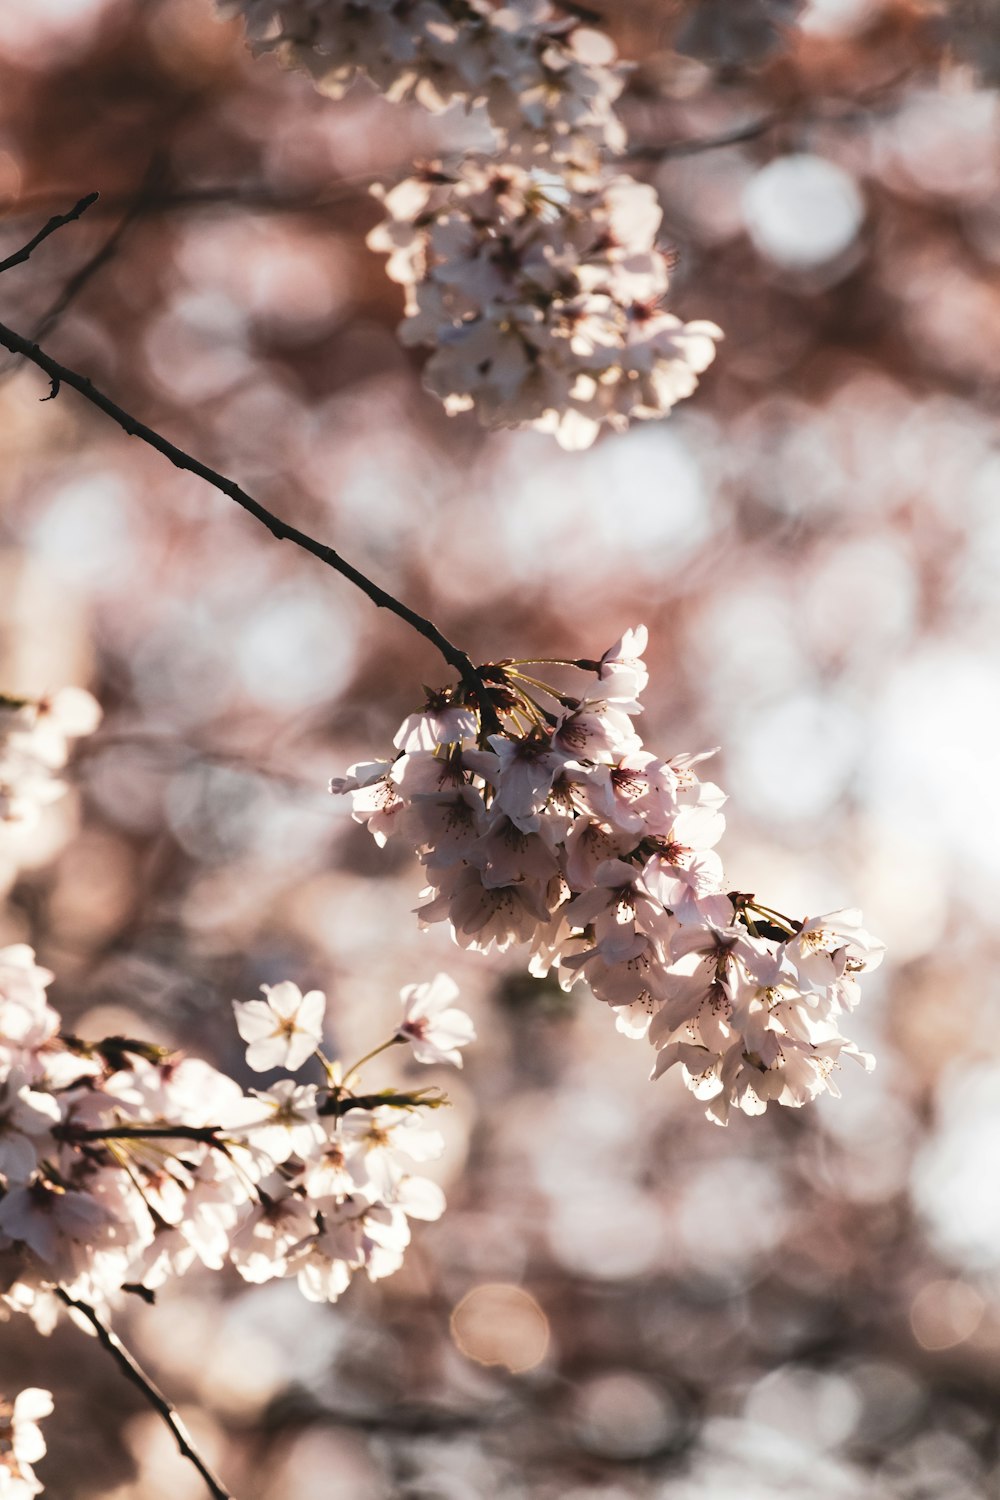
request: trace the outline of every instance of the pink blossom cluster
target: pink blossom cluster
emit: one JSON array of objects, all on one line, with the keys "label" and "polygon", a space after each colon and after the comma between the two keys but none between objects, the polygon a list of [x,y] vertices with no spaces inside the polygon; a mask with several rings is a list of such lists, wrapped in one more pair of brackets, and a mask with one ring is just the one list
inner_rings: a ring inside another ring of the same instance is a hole
[{"label": "pink blossom cluster", "polygon": [[53,1403],[50,1391],[35,1387],[23,1389],[11,1402],[0,1395],[0,1497],[4,1500],[30,1500],[44,1489],[34,1473],[33,1466],[46,1453],[46,1445],[38,1422],[52,1413]]},{"label": "pink blossom cluster", "polygon": [[559,177],[470,156],[452,173],[434,169],[400,183],[385,195],[386,218],[368,237],[369,246],[388,255],[387,274],[406,289],[405,318],[399,333],[405,343],[433,346],[422,378],[451,414],[472,408],[486,426],[529,426],[553,434],[564,448],[589,447],[604,424],[620,432],[633,420],[659,417],[695,390],[698,375],[712,362],[720,329],[708,321],[684,322],[663,307],[671,264],[656,242],[662,214],[654,189],[621,174],[582,173]]},{"label": "pink blossom cluster", "polygon": [[432,110],[457,99],[486,108],[498,145],[491,156],[468,155],[452,168],[433,161],[426,170],[383,193],[387,217],[368,237],[370,247],[389,256],[388,275],[406,289],[406,316],[399,330],[404,343],[431,347],[423,381],[452,414],[472,409],[486,427],[531,427],[554,435],[563,447],[589,447],[604,424],[619,432],[635,420],[661,417],[696,388],[698,375],[712,362],[720,330],[708,321],[685,322],[664,308],[671,262],[656,244],[662,216],[654,190],[606,167],[607,156],[622,149],[626,139],[613,107],[623,83],[611,40],[568,19],[556,22],[547,0],[525,0],[499,7],[486,0],[378,0],[361,6],[346,0],[231,0],[226,9],[243,13],[253,42],[309,69],[325,89],[339,97],[360,70],[392,99],[415,98]]},{"label": "pink blossom cluster", "polygon": [[484,108],[505,154],[530,160],[596,162],[602,152],[622,150],[625,134],[612,108],[623,84],[613,45],[605,34],[580,26],[574,18],[557,19],[547,0],[516,0],[500,7],[483,0],[352,0],[222,0],[224,14],[243,14],[255,51],[275,50],[285,62],[308,70],[325,93],[341,98],[360,72],[392,101],[411,100],[436,113],[455,101]]},{"label": "pink blossom cluster", "polygon": [[[304,995],[289,980],[263,989],[264,999],[233,1004],[251,1070],[283,1069],[294,1076],[314,1058],[326,1081],[316,1084],[291,1076],[249,1092],[210,1064],[117,1036],[91,1045],[60,1033],[59,1016],[45,996],[52,975],[37,965],[30,947],[15,945],[0,952],[0,1308],[28,1311],[43,1328],[51,1325],[57,1309],[54,1287],[105,1307],[122,1288],[150,1292],[196,1263],[215,1269],[229,1261],[250,1282],[294,1276],[306,1298],[333,1301],[361,1268],[374,1280],[398,1269],[410,1236],[409,1219],[437,1219],[445,1205],[440,1189],[415,1169],[441,1152],[441,1136],[421,1123],[420,1106],[441,1102],[424,1091],[357,1094],[357,1069],[347,1074],[321,1052],[325,997],[317,990]],[[467,1016],[453,1007],[455,985],[443,974],[430,983],[406,987],[399,1029],[389,1041],[409,1044],[417,1061],[461,1061],[457,1051],[475,1036]]]},{"label": "pink blossom cluster", "polygon": [[67,763],[70,740],[92,733],[101,721],[101,709],[91,694],[80,688],[64,688],[52,697],[35,701],[0,695],[0,823],[31,824],[36,820],[42,807],[58,798],[66,788],[56,774]]},{"label": "pink blossom cluster", "polygon": [[565,990],[582,980],[616,1013],[618,1029],[653,1044],[655,1078],[676,1064],[710,1119],[725,1125],[734,1106],[748,1114],[762,1113],[769,1102],[798,1107],[824,1091],[838,1093],[833,1074],[844,1054],[871,1068],[873,1060],[840,1034],[840,1018],[858,1004],[858,975],[880,962],[884,947],[862,929],[856,911],[793,921],[743,893],[728,890],[716,845],[723,831],[722,791],[696,773],[703,756],[679,755],[665,761],[644,748],[635,724],[648,675],[642,657],[648,633],[643,626],[629,632],[597,661],[560,662],[590,674],[581,695],[570,696],[530,675],[535,663],[504,661],[481,670],[503,728],[484,736],[478,707],[465,687],[445,689],[399,727],[395,759],[357,765],[330,787],[351,797],[354,815],[381,844],[394,834],[414,846],[429,882],[417,914],[421,924],[448,922],[457,945],[486,952],[528,944],[530,973],[554,973]]}]

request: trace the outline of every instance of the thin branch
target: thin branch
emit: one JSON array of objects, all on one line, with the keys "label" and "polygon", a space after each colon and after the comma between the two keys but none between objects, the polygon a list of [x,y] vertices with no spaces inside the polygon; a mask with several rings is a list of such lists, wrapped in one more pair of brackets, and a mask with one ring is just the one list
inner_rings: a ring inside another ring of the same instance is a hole
[{"label": "thin branch", "polygon": [[[227,1127],[220,1125],[205,1126],[144,1124],[140,1125],[113,1125],[93,1127],[79,1127],[69,1124],[54,1127],[53,1134],[70,1145],[115,1140],[182,1140],[219,1147],[224,1150],[233,1142],[227,1136]],[[393,1107],[402,1109],[437,1108],[448,1102],[443,1094],[426,1089],[409,1092],[388,1089],[374,1094],[358,1095],[332,1093],[319,1107],[319,1115],[340,1117],[354,1110],[361,1109],[371,1112],[381,1107]]]},{"label": "thin branch", "polygon": [[153,188],[164,172],[163,160],[156,154],[148,166],[137,192],[128,202],[124,213],[111,233],[92,256],[69,278],[62,290],[31,331],[32,342],[42,339],[56,326],[72,303],[98,271],[114,256],[122,239],[137,220],[145,213]]},{"label": "thin branch", "polygon": [[697,137],[663,144],[630,142],[627,148],[628,157],[640,160],[661,160],[697,154],[746,142],[761,137],[781,122],[783,115],[771,114],[712,137]]},{"label": "thin branch", "polygon": [[387,1090],[375,1094],[331,1096],[318,1107],[318,1113],[323,1116],[342,1116],[353,1110],[360,1109],[370,1112],[384,1106],[410,1110],[416,1108],[437,1108],[449,1102],[444,1094],[432,1094],[430,1090],[424,1089],[410,1093]]},{"label": "thin branch", "polygon": [[234,1500],[228,1489],[212,1471],[193,1445],[190,1435],[176,1410],[141,1367],[111,1328],[106,1325],[92,1306],[83,1300],[73,1297],[62,1286],[56,1286],[56,1295],[64,1305],[79,1312],[93,1328],[101,1345],[113,1358],[122,1372],[143,1394],[148,1403],[158,1414],[170,1430],[182,1456],[191,1462],[201,1475],[215,1500]]},{"label": "thin branch", "polygon": [[[368,189],[375,183],[393,179],[401,170],[412,170],[412,163],[402,162],[388,165],[379,172],[346,175],[322,191],[309,194],[282,192],[265,183],[222,183],[214,185],[190,185],[147,196],[142,204],[144,214],[151,215],[175,209],[196,209],[218,206],[295,213],[306,213],[342,206],[353,199],[364,201]],[[64,199],[66,194],[50,190],[21,198],[7,217],[20,219],[33,210],[40,211]],[[106,215],[131,210],[140,200],[135,193],[102,194],[97,213]]]},{"label": "thin branch", "polygon": [[111,418],[130,436],[135,436],[170,460],[177,468],[196,475],[239,505],[268,529],[276,539],[290,541],[348,579],[378,607],[388,609],[436,647],[446,662],[457,670],[480,709],[484,732],[497,732],[501,726],[484,681],[469,657],[449,640],[432,623],[384,589],[343,558],[338,552],[276,516],[231,480],[196,459],[124,410],[84,377],[49,356],[33,342],[0,323],[0,345],[34,363],[51,381],[50,399],[57,396],[62,385],[68,385]]},{"label": "thin branch", "polygon": [[60,228],[80,218],[85,211],[98,200],[99,194],[95,191],[80,199],[70,211],[64,214],[53,216],[33,238],[21,249],[0,262],[0,274],[27,261],[33,252],[43,241]]},{"label": "thin branch", "polygon": [[[118,223],[97,250],[70,278],[31,330],[29,337],[34,341],[44,338],[57,326],[68,309],[102,267],[113,258],[122,240],[132,226],[146,211],[150,189],[162,172],[162,162],[154,157],[136,194],[127,200],[126,209]],[[8,377],[17,367],[17,358],[11,358],[0,370],[0,382]]]},{"label": "thin branch", "polygon": [[224,1145],[222,1126],[197,1127],[182,1125],[172,1126],[151,1124],[138,1126],[113,1126],[80,1128],[71,1125],[61,1127],[55,1126],[53,1132],[57,1137],[71,1144],[112,1140],[177,1139],[212,1145]]},{"label": "thin branch", "polygon": [[589,25],[607,25],[607,16],[600,11],[596,10],[589,6],[578,3],[574,0],[555,0],[560,10]]}]

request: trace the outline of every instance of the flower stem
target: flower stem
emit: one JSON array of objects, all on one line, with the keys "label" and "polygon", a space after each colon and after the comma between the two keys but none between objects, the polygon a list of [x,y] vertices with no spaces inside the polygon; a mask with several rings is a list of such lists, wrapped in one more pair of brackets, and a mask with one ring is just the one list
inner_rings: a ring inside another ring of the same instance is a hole
[{"label": "flower stem", "polygon": [[344,1072],[344,1080],[348,1079],[355,1075],[364,1064],[396,1044],[405,1042],[405,1037],[397,1033],[364,1055]]}]

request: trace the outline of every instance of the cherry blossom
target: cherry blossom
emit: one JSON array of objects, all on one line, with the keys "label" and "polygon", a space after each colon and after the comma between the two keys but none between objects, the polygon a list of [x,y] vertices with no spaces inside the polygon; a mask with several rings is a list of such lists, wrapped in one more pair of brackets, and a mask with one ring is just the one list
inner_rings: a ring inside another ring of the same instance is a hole
[{"label": "cherry blossom", "polygon": [[70,752],[70,741],[90,734],[98,727],[101,717],[100,707],[90,693],[81,688],[64,688],[49,698],[33,700],[0,696],[0,823],[31,825],[36,821],[42,808],[62,795],[66,785],[54,774],[65,766]]},{"label": "cherry blossom", "polygon": [[[772,1103],[798,1108],[822,1092],[836,1093],[835,1073],[843,1057],[871,1068],[872,1060],[840,1032],[841,1018],[858,1004],[860,975],[880,963],[884,947],[864,930],[855,910],[795,921],[726,886],[724,866],[715,847],[724,832],[724,792],[698,774],[705,755],[658,756],[645,749],[635,726],[648,676],[643,657],[648,633],[639,625],[598,658],[551,664],[589,674],[579,695],[547,685],[512,662],[489,663],[480,671],[493,693],[503,728],[485,740],[454,716],[440,736],[415,734],[412,714],[395,740],[406,749],[380,775],[394,790],[393,822],[373,830],[380,843],[392,834],[411,840],[428,880],[417,915],[422,926],[446,921],[458,946],[482,952],[527,946],[529,973],[555,975],[566,990],[581,982],[614,1013],[617,1029],[654,1047],[653,1078],[675,1067],[715,1123],[725,1124],[732,1108],[756,1115]],[[379,814],[360,777],[332,783],[351,799],[354,819],[371,825]],[[462,1042],[427,1027],[437,1061]],[[415,986],[413,1019],[429,1020],[429,999]],[[455,709],[464,701],[461,686],[444,689],[435,699]],[[451,986],[436,1001],[451,1032]]]},{"label": "cherry blossom", "polygon": [[463,1062],[459,1049],[475,1040],[476,1034],[471,1020],[467,1014],[450,1003],[458,997],[458,987],[447,974],[439,973],[428,983],[405,986],[401,993],[404,1010],[404,1018],[397,1035],[409,1043],[415,1060],[422,1063],[451,1063],[460,1068]]},{"label": "cherry blossom", "polygon": [[[91,1044],[60,1036],[58,1015],[44,997],[51,976],[24,946],[0,951],[0,1309],[24,1311],[49,1328],[59,1306],[50,1295],[56,1285],[98,1307],[112,1306],[125,1285],[154,1289],[198,1263],[215,1270],[230,1262],[249,1281],[295,1276],[309,1297],[340,1295],[357,1269],[375,1278],[397,1268],[409,1237],[408,1218],[436,1218],[444,1209],[443,1195],[416,1168],[442,1151],[442,1136],[420,1123],[420,1107],[441,1102],[440,1096],[402,1093],[356,1098],[357,1067],[345,1083],[341,1066],[324,1060],[326,1082],[318,1086],[287,1078],[249,1093],[210,1063],[119,1038]],[[325,996],[286,981],[263,988],[265,1000],[233,1004],[237,1028],[248,1045],[248,1063],[259,1071],[278,1065],[296,1071],[316,1051],[322,1031]],[[461,1060],[456,1049],[475,1037],[467,1016],[450,1006],[458,991],[441,975],[428,984],[405,987],[403,1027],[377,1051],[406,1036],[425,1060]]]},{"label": "cherry blossom", "polygon": [[433,112],[445,109],[455,98],[485,111],[505,149],[533,160],[594,160],[599,152],[622,150],[625,134],[612,109],[624,81],[609,37],[566,19],[556,20],[548,0],[516,0],[499,7],[482,0],[373,0],[362,6],[347,0],[220,0],[223,14],[243,14],[254,51],[276,51],[285,63],[307,69],[325,93],[339,99],[360,72],[393,101],[412,100]]},{"label": "cherry blossom", "polygon": [[304,995],[294,983],[286,981],[274,986],[262,985],[265,1001],[232,1002],[239,1035],[248,1043],[246,1056],[248,1065],[256,1071],[265,1072],[277,1067],[297,1072],[321,1044],[326,998],[320,991],[310,991]]},{"label": "cherry blossom", "polygon": [[[339,98],[361,72],[392,100],[412,99],[435,111],[457,99],[485,114],[494,129],[494,150],[452,162],[434,161],[421,173],[382,191],[387,219],[369,235],[369,247],[388,255],[387,274],[406,289],[406,316],[399,332],[404,343],[431,347],[423,381],[451,414],[472,409],[486,426],[536,427],[567,448],[587,448],[605,425],[619,432],[635,420],[660,417],[695,390],[699,374],[711,363],[720,331],[711,321],[684,322],[664,307],[671,262],[656,244],[662,217],[655,190],[607,166],[625,146],[625,132],[613,109],[624,79],[609,38],[567,16],[556,20],[547,0],[402,0],[378,0],[360,7],[349,0],[223,0],[224,13],[244,15],[252,46],[309,71],[324,91]],[[412,737],[434,727],[407,723],[401,729],[404,749],[431,748]]]},{"label": "cherry blossom", "polygon": [[434,166],[383,194],[387,219],[369,235],[369,246],[388,255],[387,274],[406,289],[406,316],[399,333],[405,343],[432,345],[423,380],[452,413],[470,409],[488,426],[532,426],[555,435],[564,448],[588,447],[604,424],[620,432],[633,420],[661,416],[695,389],[698,375],[712,362],[720,330],[710,321],[684,323],[662,306],[669,286],[669,260],[655,243],[662,215],[653,189],[626,176],[598,171],[577,171],[565,182],[512,162],[470,155],[452,170]]},{"label": "cherry blossom", "polygon": [[25,1074],[15,1067],[0,1083],[0,1171],[10,1185],[29,1181],[37,1165],[39,1147],[61,1117],[59,1106],[51,1096],[28,1087]]},{"label": "cherry blossom", "polygon": [[33,1465],[46,1454],[46,1445],[38,1423],[54,1410],[51,1392],[37,1387],[30,1387],[21,1391],[12,1402],[0,1398],[0,1495],[5,1500],[27,1500],[43,1491],[43,1487],[33,1472]]}]

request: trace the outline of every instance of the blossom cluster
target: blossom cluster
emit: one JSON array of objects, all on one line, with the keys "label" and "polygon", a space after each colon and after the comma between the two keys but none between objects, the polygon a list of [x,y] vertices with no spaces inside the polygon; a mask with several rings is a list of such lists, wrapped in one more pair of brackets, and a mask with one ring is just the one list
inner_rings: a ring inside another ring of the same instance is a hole
[{"label": "blossom cluster", "polygon": [[23,1390],[11,1402],[0,1395],[0,1497],[4,1500],[29,1500],[44,1489],[34,1473],[33,1466],[46,1453],[46,1445],[38,1424],[41,1419],[51,1414],[53,1407],[51,1392],[31,1386]]},{"label": "blossom cluster", "polygon": [[472,408],[488,427],[529,425],[552,434],[567,449],[589,447],[603,424],[622,431],[632,420],[660,416],[695,389],[698,375],[711,363],[721,330],[706,320],[685,323],[663,307],[671,263],[655,242],[662,215],[654,189],[621,174],[575,172],[571,180],[470,156],[451,174],[434,169],[400,183],[385,196],[387,218],[367,237],[370,247],[388,254],[387,274],[406,289],[403,342],[434,347],[424,371],[424,384],[441,398],[449,414]]},{"label": "blossom cluster", "polygon": [[859,999],[858,975],[880,963],[884,947],[865,932],[853,910],[793,921],[742,892],[728,891],[716,845],[724,829],[722,791],[697,773],[704,756],[678,755],[664,760],[644,748],[635,724],[648,675],[642,657],[648,633],[638,626],[597,660],[551,663],[588,672],[589,682],[573,697],[529,674],[538,663],[504,661],[480,669],[501,724],[500,733],[483,733],[481,709],[465,687],[445,689],[399,727],[394,759],[359,764],[330,788],[351,797],[354,815],[381,844],[393,835],[413,845],[429,881],[417,914],[422,925],[448,921],[456,944],[484,952],[529,944],[529,971],[538,977],[553,972],[566,990],[582,980],[616,1013],[618,1029],[655,1047],[654,1078],[676,1065],[711,1120],[726,1125],[733,1106],[753,1116],[772,1103],[798,1107],[825,1091],[838,1093],[833,1074],[843,1055],[871,1068],[873,1060],[840,1033],[841,1018]]},{"label": "blossom cluster", "polygon": [[342,0],[223,0],[223,12],[244,15],[251,43],[257,51],[275,51],[286,63],[306,69],[327,94],[339,99],[360,72],[392,101],[413,100],[436,113],[456,101],[484,108],[505,154],[531,161],[597,161],[599,153],[622,150],[625,136],[613,108],[623,82],[610,39],[570,18],[558,19],[547,0],[517,0],[499,7],[484,0]]},{"label": "blossom cluster", "polygon": [[[321,1053],[325,997],[316,990],[303,995],[290,980],[263,989],[264,999],[233,1003],[250,1070],[282,1069],[295,1076],[314,1058],[325,1079],[321,1085],[290,1076],[249,1092],[210,1064],[117,1036],[92,1044],[60,1033],[58,1015],[45,996],[52,974],[38,966],[30,948],[19,944],[0,951],[0,1307],[30,1312],[40,1327],[50,1327],[56,1313],[55,1288],[105,1307],[122,1288],[147,1294],[196,1263],[215,1269],[228,1262],[249,1282],[294,1276],[307,1299],[334,1300],[361,1268],[374,1280],[398,1269],[410,1236],[409,1219],[437,1219],[445,1204],[439,1187],[415,1169],[441,1152],[441,1136],[421,1123],[420,1107],[442,1102],[435,1092],[357,1094],[357,1068],[346,1073]],[[474,1034],[467,1016],[454,1008],[455,985],[443,974],[430,983],[406,987],[396,1042],[410,1045],[417,1061],[454,1061]]]},{"label": "blossom cluster", "polygon": [[664,307],[671,260],[657,245],[662,215],[654,190],[607,166],[626,141],[613,107],[623,82],[611,40],[569,18],[556,21],[547,0],[522,0],[499,8],[485,0],[378,0],[361,6],[348,0],[232,0],[226,9],[244,13],[252,42],[306,68],[337,97],[360,70],[392,99],[414,98],[435,111],[458,99],[487,110],[497,145],[490,156],[471,154],[448,166],[437,160],[381,196],[387,217],[367,238],[370,247],[389,256],[388,275],[406,289],[402,342],[431,348],[423,382],[451,415],[472,409],[486,427],[530,427],[553,434],[564,448],[587,448],[605,424],[618,432],[634,420],[661,417],[696,388],[698,376],[712,361],[720,331],[711,321],[684,322]]},{"label": "blossom cluster", "polygon": [[86,690],[66,687],[51,697],[35,701],[0,695],[0,823],[31,824],[36,820],[42,807],[58,798],[66,788],[56,774],[66,765],[69,753],[69,741],[92,733],[101,721],[101,710],[95,699]]}]

